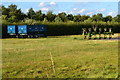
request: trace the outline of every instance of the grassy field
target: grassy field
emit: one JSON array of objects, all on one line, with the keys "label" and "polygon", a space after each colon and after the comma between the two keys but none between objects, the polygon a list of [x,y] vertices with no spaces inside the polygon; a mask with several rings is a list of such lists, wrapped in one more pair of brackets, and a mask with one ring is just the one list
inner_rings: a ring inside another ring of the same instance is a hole
[{"label": "grassy field", "polygon": [[[50,37],[46,38],[28,39],[4,39],[2,40],[3,46],[3,55],[2,53],[3,63],[2,74],[3,78],[116,78],[118,74],[118,40],[83,40],[82,41],[81,36],[77,35],[73,36],[68,36]],[[52,60],[54,64],[52,66]],[[50,59],[53,58],[53,60]],[[51,52],[51,56],[50,54]],[[55,69],[55,73],[54,71]]]}]

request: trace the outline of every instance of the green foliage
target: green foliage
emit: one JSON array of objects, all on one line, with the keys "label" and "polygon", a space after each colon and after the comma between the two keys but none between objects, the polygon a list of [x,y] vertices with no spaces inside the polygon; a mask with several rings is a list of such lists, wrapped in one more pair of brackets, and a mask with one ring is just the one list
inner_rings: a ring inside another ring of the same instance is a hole
[{"label": "green foliage", "polygon": [[66,18],[67,14],[64,12],[60,13],[58,15],[64,23],[65,22],[67,21],[67,16]]},{"label": "green foliage", "polygon": [[93,21],[97,21],[96,22],[104,20],[103,19],[103,15],[100,13],[96,14],[92,16]]},{"label": "green foliage", "polygon": [[86,19],[88,20],[84,20],[84,22],[88,23],[92,22],[92,19],[90,18]]},{"label": "green foliage", "polygon": [[62,22],[61,18],[58,16],[55,18],[55,22],[60,23],[58,22]]},{"label": "green foliage", "polygon": [[108,15],[110,16],[106,16],[104,19],[105,22],[110,21],[111,23],[112,19],[112,16]]},{"label": "green foliage", "polygon": [[35,10],[34,12],[33,8],[30,8],[27,13],[28,18],[33,19],[34,19],[35,14]]},{"label": "green foliage", "polygon": [[67,17],[68,20],[73,21],[74,17],[72,14],[68,14]]},{"label": "green foliage", "polygon": [[116,22],[120,22],[120,15],[118,15],[114,18],[116,21]]},{"label": "green foliage", "polygon": [[8,22],[17,22],[18,21],[16,16],[10,16],[12,17],[8,18]]},{"label": "green foliage", "polygon": [[36,12],[34,16],[33,16],[35,20],[40,21],[43,19],[42,16],[43,18],[41,10],[40,10]]},{"label": "green foliage", "polygon": [[[73,21],[76,22],[84,22],[88,23],[93,22],[112,22],[110,21],[115,22],[120,22],[119,19],[120,21],[120,15],[118,15],[115,17],[109,16],[111,15],[104,17],[103,16],[101,13],[96,14],[91,17],[87,15],[79,15],[81,14],[76,15],[70,14],[66,14],[65,12],[57,13],[59,14],[54,14],[50,11],[47,12],[47,14],[43,14],[41,10],[39,10],[35,12],[33,9],[34,8],[30,8],[27,13],[27,14],[22,13],[21,9],[17,9],[17,5],[12,4],[7,7],[9,8],[4,7],[6,6],[1,6],[2,11],[2,15],[7,15],[6,19],[9,23],[10,20],[12,20],[11,22],[15,22],[13,21],[18,22],[24,20],[26,18],[33,19],[39,21],[43,21],[45,17],[46,19],[47,17],[48,22],[54,22],[56,17],[57,17],[59,16],[63,22]],[[16,20],[13,20],[14,18]]]},{"label": "green foliage", "polygon": [[1,17],[0,15],[1,20],[6,20],[7,16],[8,15],[2,15]]},{"label": "green foliage", "polygon": [[102,31],[102,28],[99,28],[99,33],[103,32]]},{"label": "green foliage", "polygon": [[51,12],[53,11],[48,11],[46,16],[48,21],[52,22],[53,21],[54,21],[56,15]]},{"label": "green foliage", "polygon": [[81,19],[81,15],[75,15],[73,21],[76,22],[80,22],[81,21],[80,17]]},{"label": "green foliage", "polygon": [[90,18],[90,16],[84,15],[82,17],[81,15],[80,21],[83,22],[89,18]]},{"label": "green foliage", "polygon": [[24,23],[28,24],[29,25],[34,25],[36,21],[32,19],[26,18],[25,20],[24,18]]},{"label": "green foliage", "polygon": [[26,16],[24,13],[22,13],[21,9],[17,9],[17,6],[12,4],[7,7],[9,8],[4,8],[6,7],[2,6],[2,15],[6,15],[6,20],[8,20],[8,22],[16,22],[24,19]]},{"label": "green foliage", "polygon": [[44,18],[43,23],[44,23],[48,22],[47,18]]}]

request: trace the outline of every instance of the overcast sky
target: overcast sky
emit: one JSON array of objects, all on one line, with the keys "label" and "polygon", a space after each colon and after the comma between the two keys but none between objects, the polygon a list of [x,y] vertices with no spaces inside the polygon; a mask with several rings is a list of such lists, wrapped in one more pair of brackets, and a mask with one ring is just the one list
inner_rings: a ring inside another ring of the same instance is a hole
[{"label": "overcast sky", "polygon": [[38,1],[34,2],[18,2],[12,1],[10,2],[10,0],[9,1],[9,2],[4,1],[2,3],[5,7],[9,7],[7,6],[11,4],[16,4],[18,6],[18,10],[20,7],[21,9],[24,13],[28,12],[28,9],[32,8],[36,11],[38,10],[42,10],[43,13],[46,13],[47,11],[51,11],[56,14],[57,14],[61,12],[66,12],[68,14],[73,14],[73,15],[77,14],[86,15],[90,15],[90,16],[94,14],[100,13],[104,14],[102,15],[104,16],[108,15],[115,16],[118,14],[118,4],[117,0],[114,2],[109,2],[111,1],[107,2],[54,2],[53,0],[50,2],[36,2]]}]

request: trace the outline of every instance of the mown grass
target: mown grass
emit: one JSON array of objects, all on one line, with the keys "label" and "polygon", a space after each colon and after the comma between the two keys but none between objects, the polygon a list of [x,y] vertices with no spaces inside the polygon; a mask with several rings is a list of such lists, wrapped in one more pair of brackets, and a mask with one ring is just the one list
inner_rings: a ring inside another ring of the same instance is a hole
[{"label": "mown grass", "polygon": [[[4,39],[2,40],[3,44],[3,53],[2,57],[3,59],[3,63],[2,74],[3,78],[116,78],[118,74],[118,40],[81,40],[82,36],[78,35],[74,35],[76,36],[67,36],[51,37],[51,36],[47,38],[27,39]],[[55,69],[55,73],[54,74],[53,67],[51,62],[51,58],[50,53],[51,52],[54,62]]]}]

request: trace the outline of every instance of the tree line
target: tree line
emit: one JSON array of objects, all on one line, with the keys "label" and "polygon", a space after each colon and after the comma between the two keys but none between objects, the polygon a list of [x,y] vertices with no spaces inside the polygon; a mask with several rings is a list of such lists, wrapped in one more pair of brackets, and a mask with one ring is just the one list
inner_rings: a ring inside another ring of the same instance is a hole
[{"label": "tree line", "polygon": [[89,15],[79,15],[81,14],[75,15],[71,14],[67,14],[64,12],[59,13],[57,14],[53,14],[53,12],[52,11],[48,11],[47,14],[43,14],[41,10],[35,11],[34,12],[33,8],[30,8],[26,14],[22,12],[22,10],[21,9],[17,9],[17,5],[13,4],[9,5],[8,7],[6,7],[3,5],[1,6],[2,12],[2,16],[0,18],[2,18],[2,21],[5,22],[5,21],[8,22],[13,22],[11,23],[16,22],[23,22],[36,21],[51,22],[107,22],[105,23],[110,22],[120,22],[120,15],[116,15],[115,17],[110,16],[110,15],[103,17],[103,15],[101,13],[95,14],[90,17]]}]

